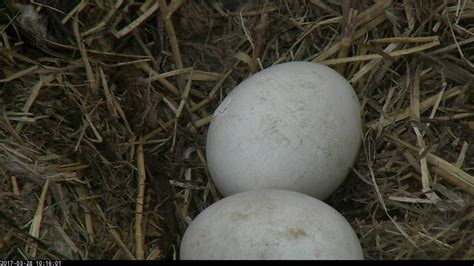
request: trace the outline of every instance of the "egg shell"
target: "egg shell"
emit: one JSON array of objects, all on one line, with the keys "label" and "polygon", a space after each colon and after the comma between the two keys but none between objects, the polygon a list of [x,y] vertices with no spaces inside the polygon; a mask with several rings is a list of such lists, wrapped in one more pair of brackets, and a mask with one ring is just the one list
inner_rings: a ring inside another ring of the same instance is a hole
[{"label": "egg shell", "polygon": [[347,80],[334,70],[324,65],[306,62],[290,62],[273,66],[257,73],[245,80],[231,91],[215,111],[207,134],[206,153],[210,175],[219,191],[225,196],[255,188],[273,188],[297,191],[324,200],[339,187],[346,177],[357,156],[361,141],[361,125],[359,101],[355,92]]},{"label": "egg shell", "polygon": [[358,238],[350,225],[342,215],[324,202],[300,193],[289,191],[273,189],[261,189],[248,191],[232,195],[214,203],[199,214],[188,227],[182,239],[180,249],[180,260],[241,260],[245,259],[254,260],[321,260],[325,259],[330,260],[363,259],[363,253]]}]

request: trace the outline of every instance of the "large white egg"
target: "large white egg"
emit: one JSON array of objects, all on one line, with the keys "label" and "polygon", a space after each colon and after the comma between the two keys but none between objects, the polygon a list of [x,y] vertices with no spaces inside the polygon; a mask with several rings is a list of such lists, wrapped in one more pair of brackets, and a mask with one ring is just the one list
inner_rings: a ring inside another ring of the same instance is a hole
[{"label": "large white egg", "polygon": [[347,80],[334,70],[324,65],[306,62],[291,62],[273,66],[257,73],[234,88],[215,111],[207,134],[206,153],[210,174],[219,191],[225,196],[255,188],[276,188],[296,191],[324,200],[342,184],[357,156],[361,141],[361,125],[359,101],[355,92]]},{"label": "large white egg", "polygon": [[305,259],[324,260],[363,259],[363,253],[358,238],[350,225],[343,216],[330,206],[319,200],[303,194],[290,191],[271,189],[261,189],[239,193],[225,198],[208,207],[195,218],[187,229],[181,241],[180,254],[180,260],[212,260],[243,259],[260,260],[264,259],[277,260],[301,260]]}]

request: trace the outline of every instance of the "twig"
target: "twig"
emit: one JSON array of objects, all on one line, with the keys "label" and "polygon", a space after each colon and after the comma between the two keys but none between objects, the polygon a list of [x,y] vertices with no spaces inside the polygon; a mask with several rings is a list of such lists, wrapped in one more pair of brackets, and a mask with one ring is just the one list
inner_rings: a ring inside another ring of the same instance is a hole
[{"label": "twig", "polygon": [[90,87],[92,90],[92,94],[95,95],[97,94],[99,89],[99,85],[93,73],[92,68],[90,64],[86,49],[81,36],[79,29],[79,21],[77,13],[76,15],[73,24],[73,28],[77,43],[78,47],[80,51],[86,73]]},{"label": "twig", "polygon": [[38,67],[39,66],[36,65],[32,66],[17,72],[3,79],[0,79],[0,83],[2,83],[9,82],[31,73],[37,69]]},{"label": "twig", "polygon": [[[37,238],[39,237],[40,228],[43,216],[43,211],[49,186],[49,180],[46,180],[46,181],[43,187],[38,205],[30,228],[29,234],[34,237]],[[25,249],[28,254],[32,257],[36,257],[37,249],[37,244],[36,242],[32,243],[29,240],[28,244]]]},{"label": "twig", "polygon": [[107,229],[116,243],[121,249],[125,254],[129,260],[136,260],[135,256],[133,254],[127,247],[123,241],[121,240],[120,236],[114,226],[109,222],[108,222],[106,217],[100,205],[95,202],[95,206],[98,214],[102,221],[106,226]]},{"label": "twig", "polygon": [[[404,119],[410,116],[410,107],[409,107],[395,114],[385,117],[384,121],[380,122],[378,119],[374,121],[369,122],[368,125],[369,127],[374,129],[380,126],[383,127],[399,121]],[[420,103],[420,112],[424,112],[437,101],[438,95],[435,95],[428,98]],[[442,100],[448,99],[460,94],[463,86],[457,86],[446,91],[442,96]]]},{"label": "twig", "polygon": [[187,102],[190,91],[191,90],[192,80],[193,71],[191,70],[189,74],[188,82],[187,83],[184,91],[182,95],[181,96],[181,100],[176,113],[176,118],[179,119],[179,118],[181,115],[181,114],[186,102]]},{"label": "twig", "polygon": [[159,3],[157,2],[154,4],[140,16],[134,20],[134,21],[117,32],[116,31],[112,31],[115,37],[119,39],[127,35],[145,21],[157,11],[159,7]]},{"label": "twig", "polygon": [[[329,65],[334,65],[352,62],[365,61],[381,58],[383,58],[383,56],[379,54],[370,54],[366,55],[356,56],[351,57],[331,59],[324,61],[318,63]],[[436,46],[440,44],[438,40],[437,41],[410,48],[396,51],[388,53],[389,56],[393,58],[410,54],[418,52],[429,49]],[[316,59],[311,62],[317,62]]]},{"label": "twig", "polygon": [[183,5],[186,0],[173,0],[169,6],[168,5],[168,10],[166,18],[169,19],[170,19],[173,14]]},{"label": "twig", "polygon": [[[161,12],[162,16],[168,36],[173,56],[176,66],[177,69],[182,69],[183,67],[182,59],[180,51],[178,42],[172,21],[170,17],[168,17],[169,11],[166,1],[167,0],[160,0]],[[184,83],[184,81],[181,77],[181,83]]]},{"label": "twig", "polygon": [[[426,154],[426,158],[431,165],[433,170],[441,176],[447,181],[470,193],[472,195],[474,195],[474,177],[463,171],[454,165],[439,157],[433,154],[428,152]],[[402,140],[390,134],[383,134],[388,138],[401,145],[416,152],[417,148]]]},{"label": "twig", "polygon": [[137,259],[142,260],[144,259],[144,252],[143,219],[143,209],[144,201],[145,185],[146,173],[145,168],[144,155],[143,144],[139,144],[137,150],[137,157],[138,179],[138,193],[136,203],[135,226],[135,236],[136,250],[135,255]]},{"label": "twig", "polygon": [[84,200],[87,196],[87,195],[83,187],[77,185],[76,189],[77,193],[82,200],[80,201],[79,201],[82,208],[83,208],[84,214],[84,218],[86,227],[87,235],[87,239],[90,244],[93,244],[95,241],[95,237],[93,225],[92,221],[92,217],[90,204]]}]

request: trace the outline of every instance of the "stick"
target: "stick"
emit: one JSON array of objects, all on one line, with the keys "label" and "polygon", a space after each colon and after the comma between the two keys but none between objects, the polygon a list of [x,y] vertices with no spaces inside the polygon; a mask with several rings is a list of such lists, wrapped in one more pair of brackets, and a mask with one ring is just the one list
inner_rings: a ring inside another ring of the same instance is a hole
[{"label": "stick", "polygon": [[145,183],[146,176],[144,158],[143,144],[139,144],[138,147],[137,159],[138,177],[138,192],[136,206],[135,232],[135,236],[136,250],[135,255],[137,259],[142,260],[144,259],[144,241],[142,224],[143,222],[143,207],[144,203]]}]

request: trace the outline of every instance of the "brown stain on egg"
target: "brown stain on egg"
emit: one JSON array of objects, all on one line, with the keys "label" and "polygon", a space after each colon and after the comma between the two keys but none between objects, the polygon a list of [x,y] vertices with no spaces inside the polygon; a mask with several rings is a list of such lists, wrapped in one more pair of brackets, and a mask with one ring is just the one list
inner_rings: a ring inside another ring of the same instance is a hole
[{"label": "brown stain on egg", "polygon": [[233,212],[231,215],[231,219],[235,221],[244,220],[248,218],[249,216],[248,214],[240,212]]},{"label": "brown stain on egg", "polygon": [[319,258],[320,257],[322,256],[322,253],[320,249],[315,249],[313,253],[315,257]]},{"label": "brown stain on egg", "polygon": [[288,238],[289,239],[291,240],[300,238],[305,237],[309,236],[308,235],[304,230],[305,229],[299,228],[288,228],[286,234]]}]

